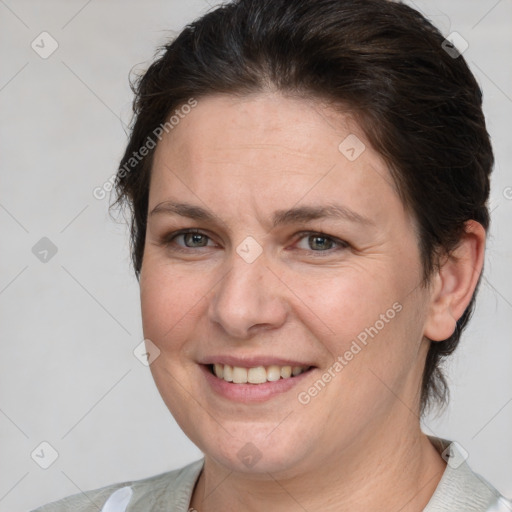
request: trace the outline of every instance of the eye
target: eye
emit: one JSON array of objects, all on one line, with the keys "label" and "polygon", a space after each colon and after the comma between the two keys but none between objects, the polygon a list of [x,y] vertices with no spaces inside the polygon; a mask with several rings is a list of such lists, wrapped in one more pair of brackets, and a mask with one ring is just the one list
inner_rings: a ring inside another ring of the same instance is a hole
[{"label": "eye", "polygon": [[[300,237],[298,245],[300,250],[306,250],[316,252],[333,252],[332,249],[339,250],[350,247],[348,243],[344,241],[320,232],[302,232],[298,234]],[[303,244],[302,248],[299,244]]]},{"label": "eye", "polygon": [[[174,245],[176,250],[185,250],[190,249],[207,247],[210,237],[198,230],[194,229],[185,229],[187,230],[182,230],[172,233],[164,239],[164,245],[169,246]],[[177,243],[175,242],[181,239],[183,243]]]}]

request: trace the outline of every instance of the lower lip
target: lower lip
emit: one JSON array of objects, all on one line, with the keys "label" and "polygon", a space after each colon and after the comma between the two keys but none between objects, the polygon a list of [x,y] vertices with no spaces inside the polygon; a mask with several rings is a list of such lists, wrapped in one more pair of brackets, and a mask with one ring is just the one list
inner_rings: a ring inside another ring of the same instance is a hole
[{"label": "lower lip", "polygon": [[216,393],[230,400],[243,403],[262,402],[266,401],[278,395],[286,392],[298,384],[314,370],[311,369],[296,376],[276,381],[259,384],[236,384],[217,377],[211,372],[208,365],[200,365],[207,382]]}]

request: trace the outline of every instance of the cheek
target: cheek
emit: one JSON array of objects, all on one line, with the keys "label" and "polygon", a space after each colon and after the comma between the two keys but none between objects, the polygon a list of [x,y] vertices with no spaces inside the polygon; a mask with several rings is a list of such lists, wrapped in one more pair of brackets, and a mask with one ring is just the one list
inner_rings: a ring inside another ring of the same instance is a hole
[{"label": "cheek", "polygon": [[331,271],[312,274],[288,274],[286,282],[293,283],[293,289],[300,301],[296,303],[301,312],[299,316],[303,319],[308,318],[312,319],[310,326],[319,336],[323,332],[329,338],[348,341],[357,336],[361,331],[379,321],[381,313],[385,315],[390,310],[388,316],[394,317],[393,303],[398,302],[403,294],[392,269],[379,267],[378,272],[367,267],[334,269]]},{"label": "cheek", "polygon": [[386,391],[372,372],[378,375],[391,385],[414,365],[421,337],[421,302],[417,292],[411,293],[416,284],[418,274],[415,268],[409,267],[403,261],[401,265],[381,265],[347,268],[322,276],[294,276],[295,291],[302,299],[297,305],[297,315],[299,319],[320,343],[329,367],[341,356],[343,367],[332,389],[343,387],[343,393],[354,394],[366,402],[381,391]]},{"label": "cheek", "polygon": [[[421,319],[418,304],[414,298],[410,296],[404,299],[405,294],[397,287],[391,289],[390,282],[385,289],[378,283],[367,283],[364,289],[358,286],[358,281],[340,280],[338,285],[325,285],[324,290],[330,293],[331,299],[318,297],[311,304],[311,308],[319,312],[322,322],[317,321],[316,325],[328,324],[330,331],[325,335],[326,329],[316,329],[315,336],[327,356],[325,372],[321,380],[331,382],[321,393],[321,398],[314,402],[313,408],[320,414],[334,403],[340,404],[340,409],[332,414],[339,415],[344,424],[352,422],[347,416],[361,420],[390,406],[396,400],[395,393],[400,393],[409,380],[414,379],[411,388],[416,389],[418,383],[413,375],[421,376],[421,370],[418,366],[418,350],[421,340]],[[309,389],[300,389],[309,394]]]},{"label": "cheek", "polygon": [[176,342],[182,338],[194,323],[200,309],[204,308],[204,297],[208,289],[207,283],[192,273],[179,272],[168,264],[160,264],[148,258],[141,271],[140,288],[142,319],[144,336],[150,339],[162,350],[169,350],[176,347]]}]

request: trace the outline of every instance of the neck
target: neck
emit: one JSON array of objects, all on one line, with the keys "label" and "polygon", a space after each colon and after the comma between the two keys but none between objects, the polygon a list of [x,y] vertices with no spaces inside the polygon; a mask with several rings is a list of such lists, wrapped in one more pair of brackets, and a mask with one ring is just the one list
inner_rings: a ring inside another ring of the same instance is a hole
[{"label": "neck", "polygon": [[331,451],[330,458],[322,458],[318,467],[293,474],[269,473],[255,475],[233,472],[219,464],[212,457],[205,456],[205,463],[192,497],[191,507],[199,512],[227,511],[243,509],[249,512],[253,511],[270,510],[274,512],[288,511],[293,507],[314,510],[345,512],[356,510],[373,509],[383,512],[414,512],[424,509],[439,483],[446,465],[428,439],[421,431],[418,424],[408,429],[389,429],[390,425],[383,424],[372,436],[358,436],[358,440],[340,452]]}]

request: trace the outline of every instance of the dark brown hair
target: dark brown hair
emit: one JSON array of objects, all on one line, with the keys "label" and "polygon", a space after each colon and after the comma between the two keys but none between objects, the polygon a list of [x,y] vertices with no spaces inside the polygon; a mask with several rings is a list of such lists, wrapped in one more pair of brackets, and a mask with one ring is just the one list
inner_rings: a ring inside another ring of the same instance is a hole
[{"label": "dark brown hair", "polygon": [[[155,135],[177,108],[189,102],[216,93],[243,95],[273,89],[289,94],[324,100],[353,112],[371,144],[385,159],[404,204],[417,223],[425,283],[435,270],[439,254],[453,250],[461,238],[467,220],[474,219],[488,229],[489,176],[493,165],[493,154],[483,115],[481,90],[462,56],[449,52],[439,31],[417,11],[401,3],[385,0],[238,0],[216,8],[185,28],[176,39],[163,47],[160,55],[134,85],[134,117],[131,135],[116,178],[117,204],[126,204],[130,207],[132,258],[137,278],[141,269],[146,229],[149,187]],[[455,332],[446,341],[431,343],[426,361],[421,392],[421,411],[425,411],[428,405],[447,403],[448,391],[440,366],[443,358],[454,351],[472,312],[475,295],[458,323]],[[139,156],[143,147],[151,148],[144,157]]]}]

